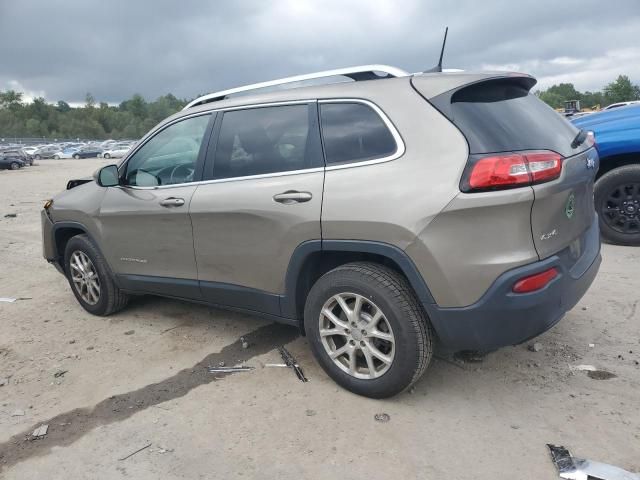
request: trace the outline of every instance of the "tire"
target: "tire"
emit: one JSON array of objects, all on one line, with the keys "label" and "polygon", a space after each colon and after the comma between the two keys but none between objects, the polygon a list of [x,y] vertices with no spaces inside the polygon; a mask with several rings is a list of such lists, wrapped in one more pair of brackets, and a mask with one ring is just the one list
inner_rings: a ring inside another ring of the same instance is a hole
[{"label": "tire", "polygon": [[[390,268],[374,263],[358,262],[343,265],[323,275],[313,286],[307,297],[304,314],[304,327],[315,358],[326,373],[337,383],[351,392],[371,398],[388,398],[408,388],[420,378],[431,360],[433,349],[433,333],[429,322],[412,289],[405,278]],[[354,323],[344,322],[348,319],[336,298],[341,295],[348,308],[354,309],[359,297],[362,306],[361,314],[357,317],[358,328],[352,328]],[[379,309],[383,316],[375,323],[377,339],[372,336],[372,318]],[[337,362],[331,359],[328,352],[345,348],[348,352],[337,357]],[[328,309],[332,310],[333,318],[343,323],[341,328],[323,313]],[[373,351],[384,354],[391,361],[387,363],[377,358]],[[379,339],[381,334],[394,338],[393,342]],[[334,329],[343,332],[333,335],[326,335],[326,331]],[[355,355],[356,368],[352,370],[351,355]],[[325,336],[320,336],[321,327]],[[369,361],[374,361],[371,369]]]},{"label": "tire", "polygon": [[74,154],[73,157],[73,158],[77,160],[78,159],[80,159],[80,156],[78,154]]},{"label": "tire", "polygon": [[102,156],[104,157],[102,158],[109,159],[111,158],[110,154],[106,153]]},{"label": "tire", "polygon": [[640,245],[640,164],[623,166],[612,170],[603,175],[596,183],[594,193],[596,210],[599,216],[599,224],[602,237],[613,244],[636,246]]},{"label": "tire", "polygon": [[36,156],[35,154],[35,159],[37,160],[41,160],[41,157],[38,153]]},{"label": "tire", "polygon": [[17,170],[21,168],[20,164],[16,162],[12,162],[10,165],[10,169],[13,170]]},{"label": "tire", "polygon": [[[65,248],[64,262],[65,272],[71,288],[77,300],[86,311],[92,314],[100,316],[107,316],[124,308],[128,304],[129,296],[123,293],[115,284],[110,271],[104,259],[99,251],[86,235],[78,235],[70,239]],[[95,272],[92,278],[97,274],[97,279],[99,290],[95,303],[87,300],[83,293],[88,293],[88,288],[80,286],[73,279],[74,273],[78,271],[72,267],[71,263],[77,253],[82,258],[83,254],[89,261],[91,266],[86,270]]]},{"label": "tire", "polygon": [[54,155],[54,159],[59,160],[60,159],[59,155]]}]

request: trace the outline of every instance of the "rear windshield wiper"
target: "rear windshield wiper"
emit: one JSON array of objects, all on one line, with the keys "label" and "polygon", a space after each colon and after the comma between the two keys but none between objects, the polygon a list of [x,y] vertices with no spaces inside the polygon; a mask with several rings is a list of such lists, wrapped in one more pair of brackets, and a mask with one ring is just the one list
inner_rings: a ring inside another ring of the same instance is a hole
[{"label": "rear windshield wiper", "polygon": [[571,148],[574,149],[578,147],[584,143],[588,136],[588,132],[582,129],[581,129],[573,140],[571,144]]}]

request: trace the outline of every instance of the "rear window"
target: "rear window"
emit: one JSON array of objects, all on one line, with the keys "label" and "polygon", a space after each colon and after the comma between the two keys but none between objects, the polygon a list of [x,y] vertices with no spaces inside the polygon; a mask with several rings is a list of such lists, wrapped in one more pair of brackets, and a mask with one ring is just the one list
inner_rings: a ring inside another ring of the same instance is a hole
[{"label": "rear window", "polygon": [[[571,148],[571,144],[578,131],[572,124],[521,85],[508,80],[494,80],[473,85],[457,91],[450,98],[450,104],[441,109],[462,132],[468,140],[471,154],[526,150],[545,149],[552,150],[565,156],[570,156],[585,148],[586,143],[576,151]],[[449,101],[449,97],[445,94],[433,99],[436,106],[441,107],[443,101]]]}]

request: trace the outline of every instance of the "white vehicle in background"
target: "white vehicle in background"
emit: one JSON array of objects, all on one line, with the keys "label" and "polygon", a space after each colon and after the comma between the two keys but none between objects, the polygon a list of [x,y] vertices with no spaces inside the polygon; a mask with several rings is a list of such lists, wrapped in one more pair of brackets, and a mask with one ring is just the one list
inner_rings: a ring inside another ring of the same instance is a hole
[{"label": "white vehicle in background", "polygon": [[124,157],[131,147],[131,144],[114,144],[111,148],[106,150],[102,153],[102,157],[106,159],[113,158],[120,158]]},{"label": "white vehicle in background", "polygon": [[66,149],[62,151],[55,154],[53,158],[57,160],[62,159],[69,159],[73,158],[73,154],[78,151],[79,148],[66,148]]},{"label": "white vehicle in background", "polygon": [[39,147],[35,146],[32,146],[28,147],[23,147],[22,149],[29,155],[33,155],[34,153]]},{"label": "white vehicle in background", "polygon": [[611,104],[603,108],[602,110],[608,110],[616,108],[623,107],[630,105],[636,104],[640,104],[640,100],[635,100],[637,101],[633,101],[619,102]]}]

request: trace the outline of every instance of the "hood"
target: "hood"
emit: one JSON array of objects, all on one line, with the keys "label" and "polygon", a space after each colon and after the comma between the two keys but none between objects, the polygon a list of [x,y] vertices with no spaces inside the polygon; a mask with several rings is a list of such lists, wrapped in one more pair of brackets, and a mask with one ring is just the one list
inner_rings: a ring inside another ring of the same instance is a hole
[{"label": "hood", "polygon": [[578,128],[594,132],[598,150],[602,160],[611,156],[635,153],[640,151],[640,105],[625,106],[608,111],[596,113],[579,118],[572,122]]},{"label": "hood", "polygon": [[605,124],[619,122],[630,122],[640,126],[640,105],[629,105],[631,106],[621,107],[607,111],[603,111],[580,117],[571,122],[577,127],[586,130],[594,130],[604,125]]}]

